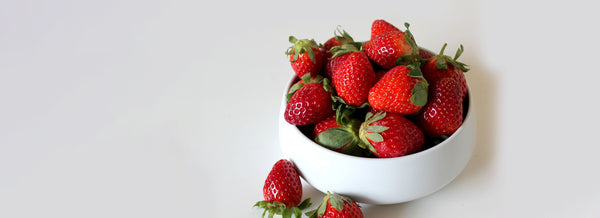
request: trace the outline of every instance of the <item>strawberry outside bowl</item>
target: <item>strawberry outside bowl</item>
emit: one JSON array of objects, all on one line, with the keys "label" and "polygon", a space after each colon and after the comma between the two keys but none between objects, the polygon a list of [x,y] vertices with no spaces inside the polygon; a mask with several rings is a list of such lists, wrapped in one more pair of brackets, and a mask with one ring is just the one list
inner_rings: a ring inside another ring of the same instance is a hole
[{"label": "strawberry outside bowl", "polygon": [[[466,114],[460,128],[443,142],[425,150],[409,155],[392,158],[371,158],[351,156],[333,151],[319,145],[302,133],[298,127],[285,121],[284,116],[286,104],[286,99],[284,94],[279,116],[279,137],[281,149],[285,157],[294,163],[302,178],[315,188],[324,193],[328,191],[348,196],[361,203],[381,205],[401,203],[421,198],[436,192],[448,184],[462,172],[470,158],[475,147],[476,131],[476,119],[473,100],[469,93],[465,99]],[[295,80],[292,80],[285,90],[285,94]]]}]

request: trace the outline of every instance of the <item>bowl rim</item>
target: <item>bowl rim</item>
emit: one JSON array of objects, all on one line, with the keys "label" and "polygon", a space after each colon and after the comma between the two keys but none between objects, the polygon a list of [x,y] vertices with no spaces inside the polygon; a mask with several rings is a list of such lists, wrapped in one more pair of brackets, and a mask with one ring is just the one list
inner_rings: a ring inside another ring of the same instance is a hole
[{"label": "bowl rim", "polygon": [[[471,94],[471,90],[469,86],[467,86],[467,90],[468,104],[467,113],[461,125],[455,132],[442,142],[427,149],[414,153],[398,157],[384,158],[380,158],[362,157],[349,155],[337,152],[324,147],[315,142],[311,139],[302,133],[299,128],[295,125],[290,124],[285,121],[283,117],[280,118],[284,124],[293,127],[293,131],[303,136],[303,139],[309,142],[310,146],[315,147],[322,150],[327,153],[324,155],[330,155],[335,156],[341,158],[345,158],[358,161],[373,162],[387,162],[408,161],[412,159],[416,159],[434,152],[446,146],[463,131],[465,122],[470,121],[473,111],[473,98]],[[288,91],[291,86],[299,79],[295,74],[286,87],[284,91],[283,99],[284,103],[286,100],[285,95]],[[282,111],[285,111],[285,105],[282,105]],[[279,116],[283,116],[282,112]]]}]

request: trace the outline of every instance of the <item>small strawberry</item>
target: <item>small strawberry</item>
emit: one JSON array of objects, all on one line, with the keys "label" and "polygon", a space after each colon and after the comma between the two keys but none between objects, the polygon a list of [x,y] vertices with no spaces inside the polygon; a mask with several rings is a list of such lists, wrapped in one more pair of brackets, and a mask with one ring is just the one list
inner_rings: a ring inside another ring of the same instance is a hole
[{"label": "small strawberry", "polygon": [[293,69],[298,77],[301,77],[305,74],[310,73],[312,77],[319,74],[323,64],[323,60],[324,56],[320,48],[321,46],[317,44],[314,40],[303,39],[299,40],[293,36],[289,36],[289,42],[295,45],[288,48],[285,54],[288,55]]},{"label": "small strawberry", "polygon": [[301,211],[311,206],[310,197],[300,203],[302,196],[302,186],[299,175],[291,162],[285,159],[281,159],[275,163],[265,181],[263,188],[263,195],[265,200],[257,202],[254,206],[265,209],[262,216],[264,216],[267,211],[269,212],[269,217],[271,217],[275,214],[280,214],[284,217],[289,217],[293,214],[298,218],[302,216]]},{"label": "small strawberry", "polygon": [[424,106],[427,101],[427,90],[428,84],[422,77],[418,75],[420,72],[418,67],[413,65],[407,66],[401,65],[391,69],[379,79],[375,85],[369,90],[368,101],[371,106],[376,109],[400,114],[404,115],[413,114],[419,111]]},{"label": "small strawberry", "polygon": [[395,32],[400,31],[398,28],[384,20],[380,19],[381,20],[376,20],[372,23],[371,32],[371,39],[375,38],[375,37],[384,33],[391,32]]},{"label": "small strawberry", "polygon": [[378,157],[386,158],[403,156],[417,152],[424,146],[424,134],[417,126],[406,118],[398,114],[382,112],[378,112],[375,114],[368,112],[365,119],[359,130],[359,135],[363,143],[367,145],[370,150]]},{"label": "small strawberry", "polygon": [[463,120],[463,100],[460,92],[461,90],[459,81],[452,77],[446,77],[432,83],[430,94],[431,98],[427,104],[417,116],[416,121],[417,124],[427,136],[434,138],[442,136],[449,136],[455,132],[461,125]]},{"label": "small strawberry", "polygon": [[364,52],[354,52],[346,54],[350,56],[348,56],[343,64],[339,66],[332,76],[333,85],[339,98],[343,100],[345,104],[353,106],[359,107],[368,102],[369,89],[370,89],[376,81],[376,76],[372,66],[368,58]]},{"label": "small strawberry", "polygon": [[363,218],[363,215],[359,205],[351,199],[347,197],[341,195],[335,194],[328,192],[321,203],[318,208],[305,214],[310,218]]},{"label": "small strawberry", "polygon": [[337,152],[343,153],[355,156],[368,156],[368,151],[360,146],[360,141],[358,134],[358,129],[361,123],[360,121],[353,119],[345,121],[340,121],[343,125],[338,124],[338,120],[336,115],[333,115],[328,118],[317,123],[314,128],[315,142],[325,147],[333,150]]},{"label": "small strawberry", "polygon": [[[333,89],[329,84],[328,79],[316,80],[319,82],[308,82],[309,73],[302,77],[305,84],[298,83],[290,88],[290,92],[287,96],[291,96],[286,106],[284,117],[287,122],[293,125],[305,125],[314,124],[326,118],[334,113],[332,107],[333,101],[331,95]],[[296,90],[295,90],[297,86],[302,86]]]},{"label": "small strawberry", "polygon": [[464,51],[462,44],[457,51],[454,58],[448,56],[443,54],[447,44],[444,44],[439,54],[432,57],[423,65],[422,70],[423,75],[429,82],[433,83],[447,77],[452,77],[460,83],[460,98],[465,98],[467,91],[467,86],[466,79],[463,73],[469,71],[468,65],[458,61],[457,60]]},{"label": "small strawberry", "polygon": [[363,44],[363,49],[370,59],[380,66],[386,69],[390,69],[396,66],[396,65],[409,63],[415,61],[418,55],[418,47],[412,35],[408,29],[409,25],[405,23],[406,28],[407,28],[405,32],[400,31],[386,32],[376,36]]}]

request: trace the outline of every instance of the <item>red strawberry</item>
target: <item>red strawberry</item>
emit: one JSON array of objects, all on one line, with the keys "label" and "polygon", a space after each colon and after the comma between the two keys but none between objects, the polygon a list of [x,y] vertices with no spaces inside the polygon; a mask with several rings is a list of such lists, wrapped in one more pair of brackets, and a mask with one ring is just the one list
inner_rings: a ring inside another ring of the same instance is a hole
[{"label": "red strawberry", "polygon": [[286,106],[284,117],[287,122],[294,125],[303,125],[314,124],[326,118],[334,113],[332,106],[333,102],[331,95],[332,88],[328,84],[328,80],[323,78],[323,83],[317,83],[315,82],[306,84],[293,93]]},{"label": "red strawberry", "polygon": [[452,58],[443,54],[447,44],[444,44],[439,54],[432,57],[423,65],[422,70],[423,75],[430,83],[434,83],[444,78],[450,77],[454,78],[454,80],[459,82],[460,94],[461,99],[465,97],[467,93],[467,85],[464,73],[468,71],[469,69],[467,65],[456,60],[460,57],[460,56],[464,50],[463,45],[458,49],[456,54],[454,58]]},{"label": "red strawberry", "polygon": [[300,203],[302,196],[302,186],[299,175],[291,162],[285,159],[281,159],[275,163],[265,181],[263,188],[263,195],[265,200],[258,202],[253,206],[266,209],[262,216],[268,211],[271,216],[275,214],[290,214],[294,214],[298,217],[301,217],[301,210],[308,208],[310,205],[310,197],[301,203]]},{"label": "red strawberry", "polygon": [[299,40],[292,36],[289,36],[289,42],[295,44],[288,48],[285,54],[288,55],[293,69],[298,77],[301,77],[305,74],[310,73],[312,77],[319,74],[323,64],[323,60],[324,56],[321,50],[319,45],[313,40],[303,39]]},{"label": "red strawberry", "polygon": [[461,125],[463,120],[463,99],[460,92],[460,83],[453,77],[446,77],[432,83],[430,93],[431,98],[422,111],[417,115],[416,122],[425,134],[434,138],[442,136],[449,136],[455,132]]},{"label": "red strawberry", "polygon": [[418,151],[423,147],[424,141],[424,134],[416,125],[404,117],[393,113],[379,112],[375,114],[368,112],[365,121],[361,126],[359,133],[361,139],[376,156],[384,158],[397,157],[414,153]]},{"label": "red strawberry", "polygon": [[406,66],[402,65],[391,69],[369,90],[368,101],[371,106],[376,109],[406,115],[416,113],[425,105],[427,97],[427,83],[422,78],[410,76],[411,69]]},{"label": "red strawberry", "polygon": [[423,49],[419,49],[419,55],[420,55],[422,59],[428,59],[436,55],[431,52]]},{"label": "red strawberry", "polygon": [[337,94],[347,105],[356,106],[360,106],[367,102],[370,89],[376,81],[376,76],[371,64],[370,63],[368,58],[364,52],[351,52],[343,64],[337,68],[332,77],[332,81]]},{"label": "red strawberry", "polygon": [[340,121],[344,125],[340,125],[336,119],[336,115],[333,115],[328,118],[317,123],[314,128],[315,141],[319,144],[334,151],[356,156],[363,156],[368,155],[368,151],[359,146],[360,140],[358,136],[358,129],[360,126],[361,122],[357,120]]},{"label": "red strawberry", "polygon": [[386,20],[381,20],[376,20],[372,23],[371,32],[371,39],[375,38],[375,37],[384,33],[400,31],[398,28],[391,24],[385,21]]},{"label": "red strawberry", "polygon": [[337,68],[344,63],[348,56],[347,54],[353,52],[357,52],[362,44],[359,42],[354,42],[353,38],[344,30],[338,28],[334,33],[335,37],[328,40],[323,46],[325,53],[325,76],[330,79]]},{"label": "red strawberry", "polygon": [[325,196],[323,200],[319,207],[316,209],[305,214],[311,218],[363,218],[363,215],[358,204],[351,199],[347,197],[332,193],[328,192],[326,198]]}]

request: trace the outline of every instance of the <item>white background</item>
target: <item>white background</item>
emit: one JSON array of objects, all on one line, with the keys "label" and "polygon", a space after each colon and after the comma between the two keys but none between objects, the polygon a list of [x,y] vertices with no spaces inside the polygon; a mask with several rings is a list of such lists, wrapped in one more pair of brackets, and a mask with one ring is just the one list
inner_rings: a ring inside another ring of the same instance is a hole
[{"label": "white background", "polygon": [[[1,0],[0,5],[0,217],[260,217],[260,211],[250,206],[262,198],[262,184],[273,163],[283,157],[278,146],[277,114],[284,86],[293,74],[284,54],[289,34],[322,42],[330,37],[338,24],[360,41],[368,40],[371,21],[382,18],[398,26],[407,21],[420,46],[436,51],[446,42],[451,55],[461,43],[466,48],[462,60],[472,68],[466,75],[477,105],[479,133],[475,153],[463,173],[445,188],[425,198],[402,204],[383,206],[363,205],[365,217],[600,217],[600,162],[598,85],[600,40],[597,22],[600,18],[592,1],[466,1],[351,1],[336,3],[313,1],[140,1]],[[305,193],[316,204],[323,195],[305,183]]]}]

